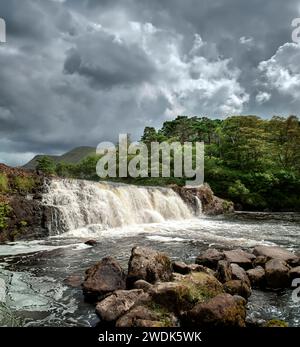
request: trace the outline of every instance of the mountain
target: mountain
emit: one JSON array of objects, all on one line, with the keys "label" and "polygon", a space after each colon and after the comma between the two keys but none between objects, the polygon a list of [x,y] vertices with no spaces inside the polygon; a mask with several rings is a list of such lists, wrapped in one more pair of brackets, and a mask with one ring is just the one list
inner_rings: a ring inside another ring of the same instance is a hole
[{"label": "mountain", "polygon": [[[63,162],[73,164],[79,163],[80,161],[90,155],[92,155],[96,153],[96,148],[92,147],[85,146],[81,146],[73,149],[69,151],[62,155],[47,155],[49,157],[52,159],[57,163],[59,162]],[[35,169],[37,165],[37,160],[47,154],[43,154],[45,155],[37,155],[31,160],[26,164],[22,167],[24,168],[29,169]]]}]

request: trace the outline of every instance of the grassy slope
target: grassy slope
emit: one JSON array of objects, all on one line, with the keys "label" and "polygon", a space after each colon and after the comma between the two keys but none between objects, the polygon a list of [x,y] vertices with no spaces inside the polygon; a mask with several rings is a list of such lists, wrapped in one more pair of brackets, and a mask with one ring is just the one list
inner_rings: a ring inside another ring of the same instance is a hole
[{"label": "grassy slope", "polygon": [[[78,147],[73,149],[66,153],[60,156],[48,155],[47,156],[53,159],[56,163],[61,162],[63,162],[71,164],[75,164],[79,163],[82,159],[86,158],[87,156],[95,154],[96,149],[92,147],[82,146],[83,147]],[[33,159],[23,166],[24,168],[29,169],[35,169],[37,162],[38,159],[44,155],[38,155],[33,158]]]}]

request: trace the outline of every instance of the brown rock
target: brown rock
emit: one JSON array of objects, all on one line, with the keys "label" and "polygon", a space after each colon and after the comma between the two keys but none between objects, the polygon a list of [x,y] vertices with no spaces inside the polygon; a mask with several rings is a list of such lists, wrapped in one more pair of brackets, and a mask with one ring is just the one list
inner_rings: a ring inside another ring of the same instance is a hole
[{"label": "brown rock", "polygon": [[84,295],[89,298],[94,299],[101,298],[114,291],[126,288],[126,277],[124,271],[119,264],[113,257],[108,257],[103,259],[99,262],[87,270],[85,279],[82,285]]},{"label": "brown rock", "polygon": [[151,289],[153,285],[148,282],[144,280],[139,280],[135,282],[134,281],[133,287],[136,289],[141,289],[145,292],[147,292]]},{"label": "brown rock", "polygon": [[235,280],[240,280],[244,282],[250,287],[250,281],[245,270],[243,268],[236,264],[231,264],[232,275],[232,279]]},{"label": "brown rock", "polygon": [[148,295],[143,292],[145,291],[137,289],[132,290],[120,290],[116,291],[111,295],[107,297],[96,305],[96,312],[102,320],[109,322],[117,320],[121,316],[125,314],[128,311],[135,305],[144,301],[148,300]]},{"label": "brown rock", "polygon": [[266,284],[268,288],[284,288],[289,287],[290,283],[289,282],[289,270],[290,270],[286,262],[282,260],[278,259],[272,259],[267,262],[265,266]]},{"label": "brown rock", "polygon": [[205,303],[199,303],[191,310],[186,314],[187,323],[189,326],[206,327],[245,327],[246,310],[245,306],[246,304],[246,300],[238,296],[232,296],[229,294],[220,294]]},{"label": "brown rock", "polygon": [[247,299],[250,297],[251,293],[251,289],[249,285],[245,282],[240,280],[233,280],[226,282],[223,286],[223,287],[226,293],[233,295],[238,295],[246,299]]},{"label": "brown rock", "polygon": [[116,325],[116,327],[136,327],[140,325],[139,322],[140,320],[145,321],[152,321],[156,322],[159,321],[159,316],[156,314],[149,308],[145,306],[139,306],[135,307],[123,316],[117,320]]},{"label": "brown rock", "polygon": [[253,265],[255,267],[259,266],[264,267],[265,265],[268,260],[268,258],[264,256],[257,256],[255,260],[254,258]]},{"label": "brown rock", "polygon": [[223,259],[224,258],[224,254],[215,249],[208,249],[202,254],[197,257],[195,263],[212,269],[216,269],[218,264],[218,261]]},{"label": "brown rock", "polygon": [[213,276],[210,275],[203,272],[194,272],[188,275],[180,275],[176,280],[176,282],[171,282],[157,283],[149,290],[149,294],[155,303],[167,308],[170,311],[179,313],[193,307],[196,303],[200,301],[202,302],[223,292],[222,284]]},{"label": "brown rock", "polygon": [[218,263],[216,275],[217,279],[222,283],[224,283],[231,280],[232,278],[232,270],[229,262],[225,260],[220,260]]},{"label": "brown rock", "polygon": [[116,325],[117,328],[124,327],[174,327],[178,326],[178,322],[176,318],[173,314],[166,311],[158,310],[154,310],[146,306],[141,305],[135,307],[128,312],[123,316],[117,320]]},{"label": "brown rock", "polygon": [[226,251],[224,252],[225,258],[228,262],[237,264],[245,269],[248,269],[252,267],[252,260],[256,259],[254,258],[256,257],[252,254],[245,252],[242,250],[232,250],[230,251]]},{"label": "brown rock", "polygon": [[150,283],[154,283],[157,281],[170,281],[172,278],[172,265],[171,261],[167,255],[163,253],[155,251],[151,249],[142,247],[134,247],[132,250],[131,256],[129,261],[127,282],[129,287],[136,281],[140,279],[145,280]]},{"label": "brown rock", "polygon": [[97,245],[97,241],[95,240],[87,240],[85,243],[86,245],[93,246]]},{"label": "brown rock", "polygon": [[214,274],[214,272],[209,268],[205,267],[201,265],[195,264],[187,264],[183,262],[179,262],[175,261],[177,262],[173,262],[173,271],[177,273],[185,275],[190,273],[193,272],[204,272],[210,274]]},{"label": "brown rock", "polygon": [[288,263],[297,261],[299,259],[298,258],[295,254],[280,247],[259,246],[258,246],[254,248],[253,253],[258,256],[265,256],[268,260],[273,259],[279,259]]},{"label": "brown rock", "polygon": [[247,274],[251,284],[254,287],[263,287],[265,284],[265,271],[263,267],[259,266],[258,266],[253,269],[247,270]]}]

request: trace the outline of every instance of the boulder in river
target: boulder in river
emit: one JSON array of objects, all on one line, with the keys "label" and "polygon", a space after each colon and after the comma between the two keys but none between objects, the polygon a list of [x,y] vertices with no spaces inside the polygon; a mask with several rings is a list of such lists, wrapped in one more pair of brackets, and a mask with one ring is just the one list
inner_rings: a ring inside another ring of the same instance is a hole
[{"label": "boulder in river", "polygon": [[134,282],[133,287],[135,289],[141,289],[145,292],[147,292],[151,289],[153,285],[148,282],[144,280],[138,280]]},{"label": "boulder in river", "polygon": [[289,271],[290,269],[286,262],[282,260],[278,259],[272,259],[267,262],[265,266],[266,282],[267,287],[270,288],[276,289],[289,287],[290,283],[289,282]]},{"label": "boulder in river", "polygon": [[153,301],[158,304],[167,308],[172,311],[179,313],[190,308],[197,303],[207,300],[223,292],[222,284],[213,276],[203,272],[194,272],[189,275],[181,276],[176,279],[175,282],[171,282],[157,283],[150,289],[149,293]]},{"label": "boulder in river", "polygon": [[142,302],[148,300],[148,295],[143,292],[145,291],[138,289],[131,290],[118,290],[98,303],[96,307],[96,312],[102,320],[107,322],[116,321],[119,317],[123,315],[127,312],[135,305]]},{"label": "boulder in river", "polygon": [[253,253],[254,255],[259,256],[263,256],[267,258],[268,260],[273,259],[278,259],[288,263],[298,262],[298,257],[293,253],[287,250],[280,247],[260,246],[258,246],[254,248]]},{"label": "boulder in river", "polygon": [[174,327],[178,326],[178,321],[174,314],[169,312],[162,308],[158,306],[153,307],[145,305],[140,305],[134,307],[128,312],[117,320],[116,325],[117,328],[130,327]]},{"label": "boulder in river", "polygon": [[196,259],[195,263],[215,270],[217,268],[218,262],[218,261],[223,259],[224,258],[224,254],[220,252],[216,249],[208,249],[203,253],[199,255]]},{"label": "boulder in river", "polygon": [[224,283],[231,280],[232,278],[232,271],[230,263],[226,260],[220,260],[218,263],[216,274],[217,279],[222,283]]},{"label": "boulder in river", "polygon": [[229,294],[220,294],[204,303],[200,303],[196,305],[193,309],[187,312],[186,317],[189,326],[193,325],[201,328],[206,327],[245,327],[246,309],[246,300],[239,296],[233,296]]},{"label": "boulder in river", "polygon": [[253,269],[251,269],[247,270],[247,274],[251,284],[251,286],[259,288],[260,286],[260,288],[264,287],[265,283],[265,271],[263,267],[259,266],[258,266]]},{"label": "boulder in river", "polygon": [[252,268],[252,262],[255,258],[255,256],[242,250],[239,249],[237,250],[224,251],[225,258],[228,262],[236,264],[246,269]]},{"label": "boulder in river", "polygon": [[96,246],[97,245],[97,241],[92,239],[91,240],[87,240],[85,243],[86,245],[91,246]]},{"label": "boulder in river", "polygon": [[251,287],[245,282],[241,280],[233,280],[226,282],[223,286],[223,287],[226,293],[233,295],[238,295],[246,299],[247,299],[250,297],[251,293]]},{"label": "boulder in river", "polygon": [[253,264],[254,265],[252,266],[257,267],[259,266],[264,267],[266,263],[269,259],[267,257],[263,256],[258,256],[254,259]]},{"label": "boulder in river", "polygon": [[245,270],[243,268],[236,264],[231,264],[232,275],[232,279],[235,280],[240,280],[244,282],[249,286],[250,286],[250,281]]},{"label": "boulder in river", "polygon": [[82,285],[84,295],[90,299],[97,299],[102,298],[114,291],[124,289],[126,288],[126,276],[124,271],[119,264],[114,258],[110,257],[106,257],[87,270],[85,279]]},{"label": "boulder in river", "polygon": [[158,281],[170,281],[172,278],[172,263],[169,257],[165,254],[148,248],[142,247],[134,247],[132,250],[130,260],[129,259],[127,283],[130,288],[136,280],[142,279],[150,283],[154,283]]},{"label": "boulder in river", "polygon": [[183,262],[180,262],[176,261],[174,262],[173,263],[173,270],[176,274],[177,273],[185,275],[188,274],[192,272],[203,272],[214,275],[214,271],[207,267],[197,264],[187,264]]}]

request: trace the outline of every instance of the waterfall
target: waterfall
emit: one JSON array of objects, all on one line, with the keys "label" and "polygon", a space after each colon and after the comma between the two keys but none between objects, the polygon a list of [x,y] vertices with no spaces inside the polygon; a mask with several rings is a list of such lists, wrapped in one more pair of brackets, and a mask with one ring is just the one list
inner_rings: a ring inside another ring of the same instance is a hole
[{"label": "waterfall", "polygon": [[[192,211],[177,194],[171,188],[149,187],[142,187],[131,185],[120,184],[70,179],[51,179],[47,184],[46,191],[43,195],[43,203],[47,209],[47,226],[50,235],[55,235],[90,225],[99,225],[104,229],[113,228],[131,224],[154,223],[159,223],[168,220],[179,220],[192,218],[194,215]],[[201,211],[201,203],[198,208],[199,214]]]}]

